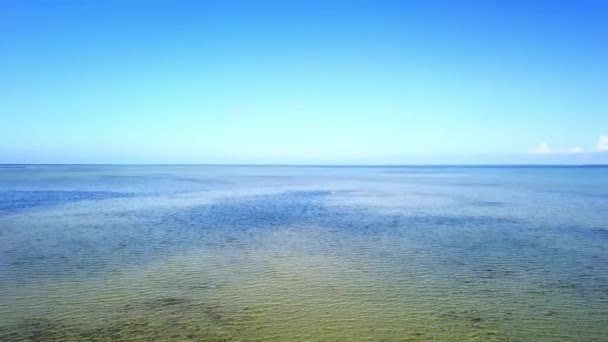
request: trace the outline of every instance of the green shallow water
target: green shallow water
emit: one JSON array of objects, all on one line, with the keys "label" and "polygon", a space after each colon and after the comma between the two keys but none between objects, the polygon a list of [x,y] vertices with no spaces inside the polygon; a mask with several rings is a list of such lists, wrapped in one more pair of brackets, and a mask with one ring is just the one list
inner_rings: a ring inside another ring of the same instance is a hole
[{"label": "green shallow water", "polygon": [[1,171],[0,236],[0,340],[102,340],[307,341],[314,340],[429,341],[599,341],[608,340],[608,237],[604,209],[607,199],[606,169],[520,169],[434,168],[374,169],[336,168],[88,167],[80,168],[37,167],[32,170]]}]

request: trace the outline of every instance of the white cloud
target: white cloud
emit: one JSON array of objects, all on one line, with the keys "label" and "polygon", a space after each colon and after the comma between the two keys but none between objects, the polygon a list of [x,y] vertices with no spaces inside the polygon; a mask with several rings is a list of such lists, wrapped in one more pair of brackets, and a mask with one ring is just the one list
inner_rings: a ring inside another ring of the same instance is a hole
[{"label": "white cloud", "polygon": [[578,154],[585,153],[604,152],[608,152],[608,136],[601,135],[598,139],[596,146],[587,150],[578,146],[576,146],[566,150],[555,150],[551,148],[547,142],[542,142],[534,149],[526,151],[527,154],[543,155],[556,154]]},{"label": "white cloud", "polygon": [[551,154],[552,152],[551,148],[549,147],[548,143],[544,142],[541,142],[538,147],[534,149],[530,150],[527,151],[528,154]]},{"label": "white cloud", "polygon": [[601,152],[608,151],[608,136],[603,136],[603,135],[599,137],[598,140],[596,147],[596,151]]}]

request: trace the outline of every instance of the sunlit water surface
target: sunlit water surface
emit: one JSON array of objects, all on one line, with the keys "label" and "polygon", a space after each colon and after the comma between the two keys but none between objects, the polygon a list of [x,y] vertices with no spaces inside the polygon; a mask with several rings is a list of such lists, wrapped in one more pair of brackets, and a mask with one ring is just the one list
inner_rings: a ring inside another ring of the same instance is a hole
[{"label": "sunlit water surface", "polygon": [[572,168],[372,167],[84,166],[0,166],[0,340],[214,340],[289,341],[305,340],[570,341],[607,341],[608,335],[608,168],[592,167]]}]

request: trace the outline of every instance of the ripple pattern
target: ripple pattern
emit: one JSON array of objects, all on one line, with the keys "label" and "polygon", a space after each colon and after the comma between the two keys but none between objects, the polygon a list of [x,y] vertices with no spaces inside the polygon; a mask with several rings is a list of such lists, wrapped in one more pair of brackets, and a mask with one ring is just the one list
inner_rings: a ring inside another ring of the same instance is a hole
[{"label": "ripple pattern", "polygon": [[[608,206],[608,185],[603,168],[557,170],[550,168],[397,168],[159,167],[42,167],[27,166],[1,170],[0,185],[0,340],[14,341],[115,340],[271,341],[350,340],[389,341],[604,341],[608,335],[608,214],[602,209]],[[136,179],[137,190],[124,179]]]}]

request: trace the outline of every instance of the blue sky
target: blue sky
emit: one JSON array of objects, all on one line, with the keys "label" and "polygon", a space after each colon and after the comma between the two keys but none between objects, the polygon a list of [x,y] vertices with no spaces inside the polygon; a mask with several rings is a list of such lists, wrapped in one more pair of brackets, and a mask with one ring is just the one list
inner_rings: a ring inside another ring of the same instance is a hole
[{"label": "blue sky", "polygon": [[0,163],[224,163],[407,164],[490,163],[608,163],[608,1],[381,1],[133,1],[54,1],[4,0],[0,4]]}]

